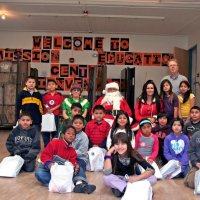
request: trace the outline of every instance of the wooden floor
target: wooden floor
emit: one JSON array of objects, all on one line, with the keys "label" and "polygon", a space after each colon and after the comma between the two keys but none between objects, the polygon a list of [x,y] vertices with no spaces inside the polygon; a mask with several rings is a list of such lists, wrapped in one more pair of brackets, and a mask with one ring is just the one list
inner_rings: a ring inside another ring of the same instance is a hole
[{"label": "wooden floor", "polygon": [[[81,200],[113,200],[117,199],[112,194],[109,188],[105,186],[102,180],[102,173],[92,172],[87,172],[88,180],[89,182],[95,184],[97,187],[96,191],[92,194],[88,195],[84,194],[73,194],[75,193],[64,194],[50,193],[46,187],[44,187],[38,183],[34,176],[34,173],[21,172],[17,178],[0,178],[0,199],[3,200],[58,200],[56,199],[63,200]],[[188,188],[183,185],[183,179],[178,179],[176,180],[162,180],[158,181],[156,185],[153,187],[154,195],[154,200],[200,200],[200,196],[193,195],[193,190]],[[5,142],[8,136],[9,131],[5,130],[0,130],[0,159],[8,155],[8,153],[5,147]],[[133,196],[133,200],[136,200]]]}]

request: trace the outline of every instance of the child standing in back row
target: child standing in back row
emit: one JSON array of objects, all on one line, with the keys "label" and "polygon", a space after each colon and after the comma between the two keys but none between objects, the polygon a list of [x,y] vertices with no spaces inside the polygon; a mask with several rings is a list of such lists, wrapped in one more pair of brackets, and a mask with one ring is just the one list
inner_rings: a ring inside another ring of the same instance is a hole
[{"label": "child standing in back row", "polygon": [[176,94],[172,92],[172,86],[171,82],[167,79],[165,79],[161,82],[160,89],[160,96],[163,101],[163,108],[164,112],[168,114],[168,123],[170,123],[172,122],[174,118],[178,117],[178,111],[179,103],[178,98]]},{"label": "child standing in back row", "polygon": [[190,116],[190,110],[195,104],[195,98],[194,94],[191,93],[191,89],[190,85],[188,81],[184,80],[185,81],[181,81],[180,86],[179,84],[180,94],[178,95],[179,103],[179,117],[180,117],[184,120],[185,124],[189,122]]},{"label": "child standing in back row", "polygon": [[80,85],[77,83],[73,83],[71,87],[71,97],[67,98],[65,98],[62,104],[63,116],[64,119],[70,118],[71,116],[71,107],[73,103],[80,103],[82,107],[82,110],[81,115],[85,118],[86,118],[90,105],[89,101],[81,96],[82,90],[81,85]]},{"label": "child standing in back row", "polygon": [[63,99],[63,98],[62,94],[57,92],[56,90],[57,86],[57,84],[55,80],[48,80],[47,87],[48,92],[43,95],[43,97],[44,113],[42,114],[48,114],[46,113],[53,114],[54,116],[56,127],[56,131],[50,132],[42,132],[43,141],[44,143],[44,147],[46,147],[48,143],[49,143],[51,139],[58,137],[58,127],[59,123],[60,107],[62,103]]},{"label": "child standing in back row", "polygon": [[36,88],[36,80],[34,77],[30,76],[26,77],[25,86],[21,92],[17,95],[16,106],[16,120],[18,120],[21,112],[29,112],[33,121],[32,120],[32,125],[33,125],[38,129],[36,130],[40,131],[40,129],[42,118],[43,108],[42,101],[42,97],[38,90]]}]

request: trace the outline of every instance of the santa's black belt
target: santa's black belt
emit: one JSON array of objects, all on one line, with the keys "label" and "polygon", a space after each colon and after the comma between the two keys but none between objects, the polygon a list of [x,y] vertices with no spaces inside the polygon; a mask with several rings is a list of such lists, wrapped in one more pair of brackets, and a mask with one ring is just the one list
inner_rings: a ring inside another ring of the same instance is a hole
[{"label": "santa's black belt", "polygon": [[105,114],[116,116],[120,110],[105,110]]}]

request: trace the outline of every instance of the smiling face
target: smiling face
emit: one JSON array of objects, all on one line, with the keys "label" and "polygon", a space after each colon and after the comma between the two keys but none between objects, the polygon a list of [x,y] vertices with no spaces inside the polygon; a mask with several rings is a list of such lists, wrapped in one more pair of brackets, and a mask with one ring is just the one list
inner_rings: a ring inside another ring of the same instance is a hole
[{"label": "smiling face", "polygon": [[180,88],[179,88],[181,93],[184,94],[189,90],[191,89],[184,83],[181,83]]},{"label": "smiling face", "polygon": [[152,84],[148,84],[146,90],[147,96],[153,96],[154,92],[154,85]]},{"label": "smiling face", "polygon": [[127,119],[126,115],[122,114],[118,117],[117,122],[119,126],[119,128],[125,128],[126,124],[128,123],[128,119]]},{"label": "smiling face", "polygon": [[122,143],[121,141],[118,141],[118,143],[114,144],[114,147],[116,151],[119,155],[123,156],[127,154],[127,150],[128,148],[126,143]]}]

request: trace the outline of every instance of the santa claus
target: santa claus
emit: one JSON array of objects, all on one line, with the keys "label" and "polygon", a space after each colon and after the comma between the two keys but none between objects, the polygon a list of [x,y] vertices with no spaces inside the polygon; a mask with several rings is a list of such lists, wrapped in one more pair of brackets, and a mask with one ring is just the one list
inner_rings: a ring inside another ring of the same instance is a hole
[{"label": "santa claus", "polygon": [[132,117],[131,119],[132,113],[132,112],[128,104],[124,98],[121,94],[119,90],[119,86],[118,83],[114,82],[109,82],[111,83],[107,83],[104,90],[103,91],[104,96],[100,97],[95,103],[93,106],[92,110],[93,112],[93,108],[97,105],[102,105],[105,109],[105,115],[104,120],[106,121],[112,126],[113,121],[118,112],[118,111],[122,110],[128,113],[129,116],[132,123]]}]

